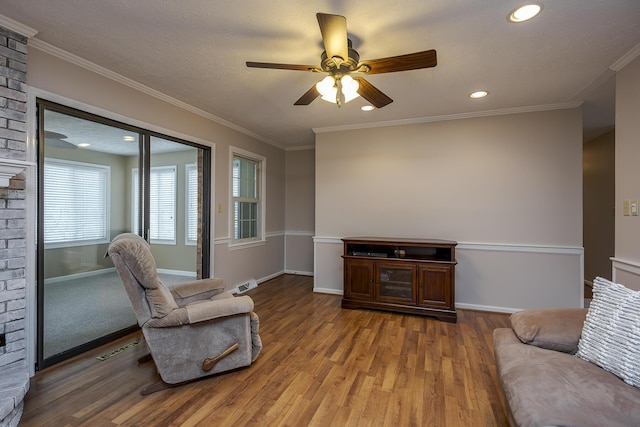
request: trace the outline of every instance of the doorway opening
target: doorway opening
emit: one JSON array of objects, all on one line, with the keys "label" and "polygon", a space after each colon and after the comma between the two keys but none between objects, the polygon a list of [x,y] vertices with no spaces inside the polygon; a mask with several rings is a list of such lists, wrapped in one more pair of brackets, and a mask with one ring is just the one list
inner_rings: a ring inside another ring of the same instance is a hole
[{"label": "doorway opening", "polygon": [[209,147],[139,128],[47,101],[38,99],[38,176],[37,283],[37,369],[41,369],[125,335],[137,329],[136,318],[125,291],[110,259],[105,257],[108,243],[120,233],[137,233],[149,241],[157,264],[160,279],[167,285],[209,276],[211,151]]}]

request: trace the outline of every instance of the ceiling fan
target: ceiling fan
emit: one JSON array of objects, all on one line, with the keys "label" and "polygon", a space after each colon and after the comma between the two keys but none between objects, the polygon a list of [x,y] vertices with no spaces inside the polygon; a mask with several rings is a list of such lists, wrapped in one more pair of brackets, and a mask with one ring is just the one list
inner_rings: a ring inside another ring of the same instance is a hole
[{"label": "ceiling fan", "polygon": [[356,97],[361,96],[377,108],[381,108],[394,101],[362,77],[352,77],[351,74],[378,74],[434,67],[437,65],[436,50],[430,50],[391,57],[361,61],[358,52],[352,48],[352,43],[347,37],[346,20],[344,16],[320,13],[316,13],[317,18],[322,36],[325,49],[321,56],[321,66],[270,63],[258,62],[246,62],[247,67],[318,72],[325,72],[329,75],[313,86],[293,104],[296,105],[308,105],[319,96],[326,101],[337,103],[338,107]]},{"label": "ceiling fan", "polygon": [[61,148],[75,149],[78,148],[76,145],[66,140],[67,136],[63,134],[51,131],[45,130],[44,133],[45,144]]}]

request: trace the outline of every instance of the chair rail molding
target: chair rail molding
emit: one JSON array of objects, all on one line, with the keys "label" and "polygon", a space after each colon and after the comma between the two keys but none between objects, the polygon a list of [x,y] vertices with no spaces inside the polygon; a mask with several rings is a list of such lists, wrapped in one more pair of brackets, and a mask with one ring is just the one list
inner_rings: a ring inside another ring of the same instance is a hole
[{"label": "chair rail molding", "polygon": [[632,274],[636,276],[640,276],[640,262],[614,257],[609,258],[612,262],[612,280],[615,282],[617,279],[617,271],[623,271]]},{"label": "chair rail molding", "polygon": [[[574,307],[584,306],[584,247],[577,245],[554,245],[515,243],[459,241],[456,247],[456,257],[459,263],[456,269],[456,308],[510,313],[526,308],[564,305]],[[343,290],[343,268],[341,260],[343,240],[339,237],[315,235],[313,239],[314,245],[314,292],[341,294]],[[505,264],[505,258],[517,261],[517,268]],[[536,277],[541,262],[548,266]],[[527,275],[523,278],[521,269],[526,269]]]}]

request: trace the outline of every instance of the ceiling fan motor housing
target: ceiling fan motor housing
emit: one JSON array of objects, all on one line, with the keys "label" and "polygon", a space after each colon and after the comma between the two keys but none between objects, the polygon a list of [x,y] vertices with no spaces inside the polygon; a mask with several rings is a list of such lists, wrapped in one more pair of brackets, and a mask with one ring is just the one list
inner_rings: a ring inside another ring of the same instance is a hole
[{"label": "ceiling fan motor housing", "polygon": [[359,69],[358,65],[360,61],[360,55],[355,49],[351,48],[351,40],[349,40],[348,57],[347,59],[337,57],[333,58],[328,58],[325,50],[323,51],[321,57],[321,68],[325,71],[333,75],[340,74],[348,74]]}]

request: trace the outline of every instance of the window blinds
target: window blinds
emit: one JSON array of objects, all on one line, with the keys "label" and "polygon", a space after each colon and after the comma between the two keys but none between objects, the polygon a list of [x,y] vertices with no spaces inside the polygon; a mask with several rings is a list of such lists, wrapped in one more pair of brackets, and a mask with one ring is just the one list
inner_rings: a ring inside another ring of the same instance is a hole
[{"label": "window blinds", "polygon": [[[150,191],[149,198],[150,204],[149,217],[150,223],[149,236],[151,240],[157,243],[175,243],[176,235],[176,166],[165,166],[161,167],[152,167],[150,171]],[[138,230],[139,189],[138,188],[138,169],[134,169],[132,174],[133,180],[133,194],[134,198],[133,203],[133,231]]]},{"label": "window blinds", "polygon": [[108,241],[110,167],[108,166],[52,159],[46,159],[44,166],[44,243],[49,244],[66,244],[75,242],[84,243],[98,241]]}]

